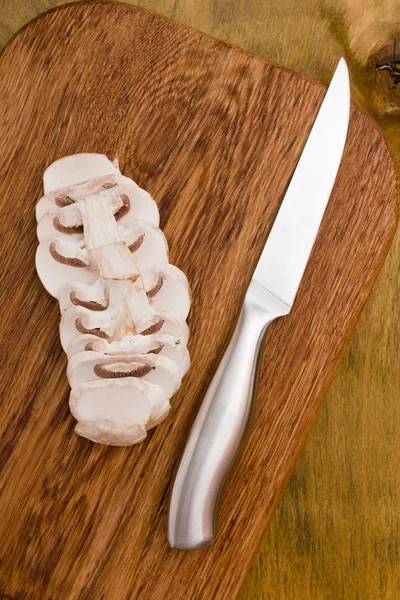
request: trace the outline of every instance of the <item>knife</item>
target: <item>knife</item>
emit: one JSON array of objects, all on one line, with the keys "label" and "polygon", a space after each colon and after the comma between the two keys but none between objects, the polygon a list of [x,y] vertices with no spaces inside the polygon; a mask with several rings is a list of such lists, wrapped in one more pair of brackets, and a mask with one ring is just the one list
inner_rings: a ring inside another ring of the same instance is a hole
[{"label": "knife", "polygon": [[343,57],[339,62],[290,183],[248,288],[235,331],[209,386],[192,428],[176,473],[170,498],[168,521],[168,540],[171,547],[178,549],[196,549],[212,544],[216,534],[218,504],[226,478],[242,447],[256,391],[257,373],[265,332],[272,321],[290,312],[313,246],[336,178],[346,139],[350,105],[350,93],[347,67]]}]

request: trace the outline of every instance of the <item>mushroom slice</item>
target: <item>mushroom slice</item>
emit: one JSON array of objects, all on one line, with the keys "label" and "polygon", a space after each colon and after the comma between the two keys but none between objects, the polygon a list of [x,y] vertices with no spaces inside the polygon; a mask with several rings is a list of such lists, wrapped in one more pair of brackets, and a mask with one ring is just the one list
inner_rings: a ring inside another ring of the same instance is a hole
[{"label": "mushroom slice", "polygon": [[36,206],[36,218],[38,222],[42,216],[48,212],[53,212],[75,203],[77,199],[83,198],[88,195],[98,194],[111,189],[119,185],[131,185],[136,186],[135,182],[129,178],[117,173],[118,174],[106,175],[80,183],[52,191],[43,196],[38,202]]},{"label": "mushroom slice", "polygon": [[130,446],[138,443],[142,441],[147,437],[147,433],[145,427],[128,425],[124,422],[105,418],[101,419],[99,418],[92,421],[82,421],[78,422],[75,428],[75,432],[79,435],[87,439],[96,443],[119,447],[126,446]]},{"label": "mushroom slice", "polygon": [[73,355],[86,351],[93,351],[95,342],[99,341],[103,341],[107,343],[107,340],[98,337],[92,334],[81,334],[74,337],[72,340],[68,349],[68,360],[70,360]]},{"label": "mushroom slice", "polygon": [[165,419],[168,414],[170,410],[171,406],[169,401],[167,401],[161,408],[157,414],[148,420],[146,427],[147,431],[153,428],[159,424]]},{"label": "mushroom slice", "polygon": [[46,239],[41,242],[38,247],[36,253],[36,268],[39,276],[46,290],[54,297],[59,298],[63,290],[71,281],[83,283],[90,285],[94,283],[99,276],[98,272],[92,269],[89,265],[88,253],[75,242],[56,239]]},{"label": "mushroom slice", "polygon": [[144,318],[137,323],[137,329],[139,334],[144,335],[150,335],[158,333],[167,334],[179,339],[182,344],[187,345],[189,334],[188,327],[184,319],[178,314],[171,310],[163,309],[156,312],[149,316]]},{"label": "mushroom slice", "polygon": [[190,296],[189,285],[186,277],[182,271],[173,265],[168,264],[164,264],[156,267],[151,271],[143,273],[144,286],[151,306],[155,311],[162,309],[167,309],[172,310],[178,314],[185,320],[190,310]]},{"label": "mushroom slice", "polygon": [[65,286],[59,296],[60,309],[62,313],[70,307],[73,306],[80,306],[93,311],[105,311],[108,305],[105,297],[104,288],[101,278],[97,278],[94,283],[90,285],[83,283],[78,283],[76,279],[74,279],[74,284]]},{"label": "mushroom slice", "polygon": [[82,383],[99,379],[139,378],[150,382],[161,387],[168,399],[179,389],[181,382],[181,375],[175,363],[167,357],[154,354],[122,355],[105,355],[101,353],[88,351],[76,354],[69,360],[67,375],[71,389]]},{"label": "mushroom slice", "polygon": [[43,224],[47,223],[47,227],[52,227],[59,232],[64,234],[81,233],[82,223],[80,204],[84,203],[86,199],[92,197],[106,199],[111,211],[119,225],[123,226],[132,225],[138,220],[144,220],[157,227],[159,223],[159,214],[157,205],[148,192],[139,187],[132,181],[128,184],[107,186],[103,189],[97,190],[88,185],[76,186],[73,198],[71,191],[68,195],[64,192],[58,195],[52,194],[53,200],[45,196],[38,205],[36,211],[38,223],[44,219],[38,234],[42,235]]},{"label": "mushroom slice", "polygon": [[[81,240],[84,240],[84,230],[83,221],[79,204],[86,201],[81,199],[75,203],[67,205],[63,208],[45,213],[38,222],[37,231],[37,236],[40,241],[52,237]],[[123,205],[123,201],[119,196],[109,197],[100,194],[94,197],[102,200],[104,198],[110,208],[112,214],[117,213]],[[86,195],[84,199],[93,198],[93,196]]]},{"label": "mushroom slice", "polygon": [[148,336],[153,338],[154,342],[158,342],[160,344],[159,355],[167,357],[175,363],[182,377],[186,374],[190,366],[190,356],[187,348],[179,339],[167,334],[160,333],[153,336]]},{"label": "mushroom slice", "polygon": [[109,195],[111,199],[122,200],[123,205],[116,211],[112,210],[119,226],[130,228],[134,225],[136,221],[141,220],[146,221],[156,227],[159,227],[159,211],[156,203],[149,193],[135,184],[133,185],[125,185],[116,187],[109,190]]},{"label": "mushroom slice", "polygon": [[132,255],[138,266],[139,270],[143,273],[151,270],[158,265],[164,264],[168,263],[168,245],[165,237],[161,230],[153,225],[145,221],[135,221],[130,229],[124,228],[119,228],[120,235],[127,245]]},{"label": "mushroom slice", "polygon": [[161,349],[161,344],[151,336],[145,336],[128,334],[121,339],[116,341],[109,341],[105,339],[101,339],[95,336],[87,334],[75,337],[70,346],[68,358],[79,352],[88,351],[90,350],[109,355],[132,354],[144,354],[156,352]]},{"label": "mushroom slice", "polygon": [[68,354],[69,348],[72,341],[76,336],[83,334],[89,334],[102,339],[107,339],[113,335],[115,327],[115,311],[109,307],[104,311],[95,312],[80,306],[70,306],[64,313],[61,319],[60,326],[60,338],[63,349]]},{"label": "mushroom slice", "polygon": [[76,432],[97,442],[114,445],[131,445],[145,438],[145,430],[162,415],[166,416],[165,406],[168,400],[164,392],[159,386],[138,378],[123,378],[121,379],[107,379],[87,382],[77,385],[70,393],[70,408],[73,415],[78,421]]},{"label": "mushroom slice", "polygon": [[[167,357],[174,362],[177,367],[181,377],[185,375],[189,368],[190,364],[190,360],[189,353],[186,346],[177,338],[167,334],[158,333],[146,336],[138,335],[130,335],[126,336],[120,340],[109,342],[103,339],[88,339],[81,342],[80,346],[83,350],[90,342],[92,350],[100,353],[123,356],[135,354],[149,354],[153,353]],[[77,342],[80,339],[76,338]]]},{"label": "mushroom slice", "polygon": [[105,155],[93,153],[81,153],[64,157],[54,162],[45,170],[43,178],[44,188],[45,194],[52,191],[71,186],[96,178],[108,175],[120,174],[120,172],[113,162],[108,159]]},{"label": "mushroom slice", "polygon": [[39,242],[48,239],[61,239],[78,243],[84,239],[84,234],[82,222],[78,207],[74,207],[74,212],[70,211],[71,205],[62,210],[66,212],[56,211],[47,213],[42,216],[38,223],[37,230],[37,235]]}]

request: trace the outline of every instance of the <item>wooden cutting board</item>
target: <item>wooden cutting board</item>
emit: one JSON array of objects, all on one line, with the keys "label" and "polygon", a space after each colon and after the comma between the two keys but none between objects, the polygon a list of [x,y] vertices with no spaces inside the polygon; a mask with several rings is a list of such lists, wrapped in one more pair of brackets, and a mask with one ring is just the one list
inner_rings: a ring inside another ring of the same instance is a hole
[{"label": "wooden cutting board", "polygon": [[[353,105],[347,146],[331,200],[292,314],[272,325],[267,336],[256,413],[247,448],[227,486],[221,508],[219,537],[213,547],[189,553],[170,550],[166,538],[166,509],[172,473],[205,390],[231,332],[252,273],[325,92],[325,87],[165,18],[124,4],[82,4],[64,6],[35,19],[8,44],[0,60],[1,284],[0,527],[0,592],[17,600],[231,600],[235,597],[308,433],[360,311],[385,256],[396,224],[396,190],[393,163],[379,129],[365,113]],[[66,361],[58,340],[59,305],[42,288],[34,267],[36,240],[34,206],[41,194],[41,178],[46,165],[61,156],[82,151],[103,152],[112,157],[118,153],[122,170],[155,196],[160,209],[162,227],[170,243],[171,261],[187,272],[194,296],[190,318],[192,367],[174,401],[172,415],[142,443],[132,448],[110,448],[93,444],[73,433],[74,421],[69,412]]]}]

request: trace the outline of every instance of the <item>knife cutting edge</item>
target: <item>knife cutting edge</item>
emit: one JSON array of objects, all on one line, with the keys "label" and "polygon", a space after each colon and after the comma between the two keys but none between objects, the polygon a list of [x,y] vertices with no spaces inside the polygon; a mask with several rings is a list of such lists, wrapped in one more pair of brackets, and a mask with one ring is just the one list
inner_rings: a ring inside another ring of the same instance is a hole
[{"label": "knife cutting edge", "polygon": [[290,183],[248,288],[236,328],[209,386],[188,438],[175,478],[170,499],[168,519],[168,538],[170,546],[177,549],[196,549],[212,544],[216,534],[218,504],[226,478],[242,447],[255,395],[259,360],[266,330],[273,320],[290,312],[320,226],[338,171],[346,139],[350,105],[350,92],[347,66],[343,58],[339,62]]}]

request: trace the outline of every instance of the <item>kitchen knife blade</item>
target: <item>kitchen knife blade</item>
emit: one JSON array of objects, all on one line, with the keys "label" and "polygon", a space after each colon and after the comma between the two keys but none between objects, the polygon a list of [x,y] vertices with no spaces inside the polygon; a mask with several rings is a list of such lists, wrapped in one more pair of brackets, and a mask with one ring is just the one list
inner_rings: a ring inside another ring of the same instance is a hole
[{"label": "kitchen knife blade", "polygon": [[177,549],[195,549],[209,545],[215,539],[218,504],[226,478],[242,447],[255,395],[259,360],[266,330],[273,320],[290,312],[336,178],[346,139],[350,105],[350,94],[348,73],[345,61],[341,59],[334,74],[286,193],[250,283],[234,333],[210,384],[191,430],[175,476],[170,499],[168,519],[168,538],[170,546]]},{"label": "kitchen knife blade", "polygon": [[341,159],[346,138],[349,115],[350,99],[349,81],[346,63],[342,58],[338,65],[294,173],[254,273],[253,278],[286,304],[292,306],[332,190]]}]

